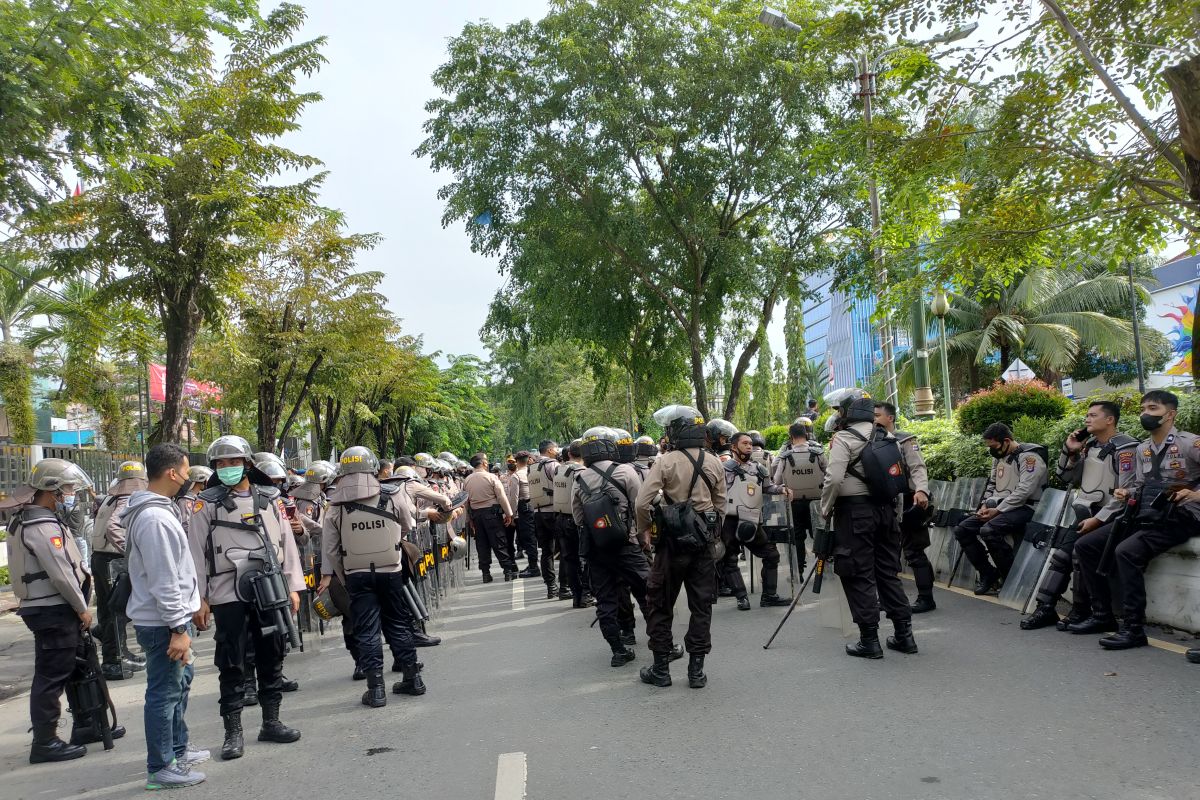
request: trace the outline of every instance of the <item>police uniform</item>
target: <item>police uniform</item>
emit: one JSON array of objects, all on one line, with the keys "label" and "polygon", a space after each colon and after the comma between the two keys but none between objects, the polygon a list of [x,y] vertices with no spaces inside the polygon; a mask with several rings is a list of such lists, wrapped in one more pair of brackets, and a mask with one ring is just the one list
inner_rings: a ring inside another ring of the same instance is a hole
[{"label": "police uniform", "polygon": [[818,442],[807,441],[801,445],[791,444],[787,445],[776,460],[772,479],[774,483],[785,485],[792,493],[791,507],[793,527],[799,562],[799,572],[804,573],[806,559],[805,540],[812,533],[811,501],[819,498],[827,467],[824,449]]},{"label": "police uniform", "polygon": [[91,577],[74,537],[52,511],[39,505],[26,505],[20,512],[20,527],[10,531],[7,542],[10,577],[19,605],[17,613],[35,637],[35,668],[29,701],[35,748],[56,740],[56,729],[61,713],[61,695],[76,669],[76,654],[82,643],[80,615],[87,611]]},{"label": "police uniform", "polygon": [[584,467],[581,463],[572,461],[559,466],[554,475],[553,506],[556,517],[556,533],[561,559],[558,594],[559,599],[572,598],[577,606],[583,606],[583,586],[578,527],[572,512],[572,494],[574,475]]},{"label": "police uniform", "polygon": [[[1159,495],[1200,486],[1200,437],[1173,427],[1160,445],[1150,438],[1140,443],[1135,452],[1133,490],[1138,498],[1138,509],[1127,536],[1115,549],[1113,564],[1121,585],[1123,600],[1123,632],[1131,628],[1136,642],[1125,646],[1135,646],[1146,643],[1142,627],[1145,621],[1146,594],[1144,572],[1150,560],[1200,534],[1200,502],[1177,504],[1168,502],[1164,509],[1155,509],[1151,505]],[[1092,599],[1093,617],[1111,620],[1112,599],[1109,581],[1096,573],[1108,537],[1113,532],[1111,524],[1077,540],[1074,552]],[[1072,632],[1094,632],[1100,629],[1093,626],[1086,630],[1077,630],[1073,624]],[[1101,644],[1117,647],[1103,638]]]},{"label": "police uniform", "polygon": [[862,467],[861,456],[871,438],[881,432],[888,438],[895,438],[872,422],[856,421],[836,433],[832,439],[828,467],[821,494],[820,511],[824,518],[833,517],[836,540],[834,552],[834,568],[841,581],[854,622],[861,628],[859,645],[847,645],[847,651],[854,655],[867,655],[853,649],[873,642],[873,650],[878,651],[877,632],[881,607],[896,626],[897,638],[911,638],[911,609],[900,578],[900,543],[896,503],[873,498]]},{"label": "police uniform", "polygon": [[464,482],[464,489],[469,495],[468,501],[470,518],[475,534],[476,546],[484,582],[491,582],[490,568],[493,554],[499,562],[506,580],[516,578],[517,567],[513,554],[507,550],[502,516],[512,516],[513,512],[503,486],[497,477],[482,469],[476,469]]},{"label": "police uniform", "polygon": [[762,463],[751,460],[742,463],[735,457],[724,463],[725,513],[721,530],[725,553],[717,567],[724,575],[725,584],[732,590],[740,609],[747,609],[749,605],[746,586],[739,567],[740,548],[744,547],[762,561],[761,572],[762,586],[760,604],[765,606],[778,599],[777,589],[780,554],[775,543],[768,541],[761,527],[761,512],[764,493],[779,494],[783,492],[783,485],[770,483],[767,468]]},{"label": "police uniform", "polygon": [[954,529],[954,536],[979,576],[976,593],[983,594],[993,590],[997,577],[1002,583],[1007,577],[1013,562],[1013,542],[1020,540],[1046,485],[1047,466],[1036,445],[1013,443],[1012,453],[994,459],[982,505],[999,510],[999,514],[984,522],[976,513],[964,520]]},{"label": "police uniform", "polygon": [[592,591],[596,600],[596,611],[602,635],[614,652],[613,666],[620,666],[615,656],[628,654],[620,663],[633,659],[622,638],[624,632],[633,628],[630,622],[619,620],[618,608],[622,594],[629,592],[642,610],[643,616],[647,616],[646,591],[649,568],[637,534],[633,506],[643,483],[631,465],[616,463],[610,460],[599,460],[575,472],[570,497],[573,524],[586,531],[583,499],[592,494],[606,493],[612,502],[616,515],[624,524],[628,533],[626,541],[614,550],[600,550],[585,533],[580,539],[581,556],[587,560]]},{"label": "police uniform", "polygon": [[[424,694],[423,684],[419,686],[416,653],[411,633],[413,618],[404,598],[407,581],[402,541],[413,529],[413,506],[407,492],[395,484],[382,484],[369,472],[351,472],[337,479],[337,490],[322,520],[323,575],[338,575],[343,581],[349,597],[359,668],[365,675],[382,706],[383,658],[381,634],[385,635],[409,686],[399,682],[393,689],[398,693]],[[365,695],[363,703],[371,704]]]},{"label": "police uniform", "polygon": [[[1072,623],[1084,621],[1091,613],[1091,600],[1086,583],[1072,557],[1076,543],[1083,537],[1091,538],[1121,513],[1125,503],[1112,495],[1116,488],[1132,489],[1136,475],[1134,467],[1138,442],[1133,437],[1116,432],[1106,443],[1100,443],[1094,436],[1087,439],[1080,451],[1071,452],[1064,445],[1056,465],[1056,474],[1061,484],[1077,487],[1074,511],[1077,524],[1065,533],[1049,557],[1047,572],[1036,594],[1037,608],[1031,616],[1022,622],[1022,629],[1035,629],[1059,621],[1055,608],[1068,586],[1074,571],[1071,615],[1059,626],[1063,631]],[[1101,526],[1086,535],[1078,533],[1078,524],[1089,518],[1100,520]]]},{"label": "police uniform", "polygon": [[929,499],[928,471],[920,449],[919,440],[912,434],[901,431],[893,431],[902,456],[909,485],[903,499],[903,507],[900,518],[901,546],[904,558],[913,575],[918,597],[918,610],[931,610],[935,605],[933,599],[934,569],[925,551],[931,544],[926,510],[916,505],[914,501],[916,493],[921,492]]},{"label": "police uniform", "polygon": [[[526,552],[531,553],[528,574],[532,578],[540,574],[547,586],[548,595],[556,591],[556,577],[554,567],[557,524],[557,513],[554,506],[555,473],[564,466],[551,458],[541,458],[528,466],[528,478],[529,502],[534,511],[533,518],[533,542],[526,545]],[[538,565],[538,552],[540,548],[540,571]]]}]

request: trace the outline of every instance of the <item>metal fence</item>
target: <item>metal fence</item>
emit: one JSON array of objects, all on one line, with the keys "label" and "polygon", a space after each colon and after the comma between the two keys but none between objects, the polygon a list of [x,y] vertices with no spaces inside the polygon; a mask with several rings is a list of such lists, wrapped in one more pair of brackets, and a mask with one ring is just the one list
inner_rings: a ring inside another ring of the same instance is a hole
[{"label": "metal fence", "polygon": [[108,485],[117,474],[117,467],[123,462],[129,460],[140,460],[140,456],[136,454],[48,445],[35,446],[23,445],[0,445],[0,499],[9,495],[14,489],[27,481],[34,464],[35,448],[40,446],[41,458],[61,458],[77,464],[89,475],[95,485],[98,494],[106,494]]}]

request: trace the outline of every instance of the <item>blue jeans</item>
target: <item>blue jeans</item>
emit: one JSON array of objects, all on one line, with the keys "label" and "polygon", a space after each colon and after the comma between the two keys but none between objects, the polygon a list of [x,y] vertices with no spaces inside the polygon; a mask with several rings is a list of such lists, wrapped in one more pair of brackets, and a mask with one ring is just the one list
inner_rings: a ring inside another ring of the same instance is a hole
[{"label": "blue jeans", "polygon": [[170,659],[167,652],[171,634],[167,627],[151,627],[135,626],[136,636],[146,658],[146,673],[147,681],[144,710],[144,721],[148,756],[147,771],[152,774],[170,765],[174,759],[184,757],[188,744],[188,731],[185,720],[189,692],[194,672],[193,667]]}]

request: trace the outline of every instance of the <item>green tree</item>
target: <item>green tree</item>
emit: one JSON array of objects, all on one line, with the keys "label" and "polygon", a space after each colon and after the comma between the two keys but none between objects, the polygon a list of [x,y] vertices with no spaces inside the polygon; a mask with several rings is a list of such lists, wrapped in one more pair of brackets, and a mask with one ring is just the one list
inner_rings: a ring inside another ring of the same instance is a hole
[{"label": "green tree", "polygon": [[[278,182],[282,172],[313,169],[319,160],[282,147],[276,140],[299,127],[298,116],[319,94],[297,91],[297,80],[316,71],[324,61],[320,51],[323,38],[298,43],[291,41],[305,20],[300,7],[286,3],[243,29],[229,31],[230,51],[223,67],[198,70],[183,96],[172,99],[168,110],[147,134],[144,149],[126,164],[108,166],[98,186],[75,200],[55,205],[56,231],[84,237],[83,245],[62,247],[56,255],[67,271],[91,264],[103,272],[102,299],[122,298],[142,302],[157,313],[165,336],[167,378],[160,433],[165,441],[178,441],[183,417],[183,389],[195,340],[203,324],[219,324],[226,316],[226,301],[235,295],[268,239],[273,225],[305,214],[324,175],[305,178],[291,185]],[[116,263],[126,270],[118,275],[110,272]]]},{"label": "green tree", "polygon": [[803,302],[801,298],[789,298],[785,309],[784,324],[784,332],[787,361],[786,383],[788,415],[796,417],[806,409],[807,398],[801,375],[807,362]]}]

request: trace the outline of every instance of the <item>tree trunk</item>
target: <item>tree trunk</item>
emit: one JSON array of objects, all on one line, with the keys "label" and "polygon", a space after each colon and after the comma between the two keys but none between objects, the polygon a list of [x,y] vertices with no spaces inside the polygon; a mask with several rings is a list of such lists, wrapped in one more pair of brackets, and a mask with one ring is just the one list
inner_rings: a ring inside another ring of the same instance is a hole
[{"label": "tree trunk", "polygon": [[691,377],[695,392],[696,400],[696,407],[704,417],[708,419],[708,402],[704,371],[704,355],[698,332],[694,332],[689,336],[690,342]]},{"label": "tree trunk", "polygon": [[1194,201],[1200,204],[1200,56],[1195,56],[1163,71],[1163,78],[1171,90],[1177,113],[1180,136],[1187,174],[1186,179],[1187,194]]},{"label": "tree trunk", "polygon": [[178,444],[181,440],[181,429],[184,417],[184,404],[183,391],[186,380],[190,356],[201,324],[201,314],[191,301],[191,293],[181,302],[164,305],[162,319],[166,349],[166,368],[164,401],[159,434],[161,441]]},{"label": "tree trunk", "polygon": [[761,338],[757,334],[743,350],[733,371],[728,389],[723,416],[726,420],[731,420],[740,397],[745,374],[753,357],[761,347]]}]

